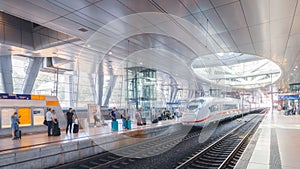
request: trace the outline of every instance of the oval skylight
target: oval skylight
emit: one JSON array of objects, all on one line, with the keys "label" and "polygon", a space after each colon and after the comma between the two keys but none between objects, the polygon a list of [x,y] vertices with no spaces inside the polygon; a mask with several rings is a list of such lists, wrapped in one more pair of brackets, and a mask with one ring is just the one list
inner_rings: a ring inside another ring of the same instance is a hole
[{"label": "oval skylight", "polygon": [[219,53],[203,56],[198,58],[194,60],[192,64],[192,68],[196,75],[201,79],[205,81],[219,85],[227,86],[237,88],[242,88],[246,89],[262,87],[270,84],[276,82],[280,78],[281,74],[281,70],[279,66],[273,62],[267,59],[264,59],[255,55],[246,54],[240,53],[228,52],[230,53]]}]

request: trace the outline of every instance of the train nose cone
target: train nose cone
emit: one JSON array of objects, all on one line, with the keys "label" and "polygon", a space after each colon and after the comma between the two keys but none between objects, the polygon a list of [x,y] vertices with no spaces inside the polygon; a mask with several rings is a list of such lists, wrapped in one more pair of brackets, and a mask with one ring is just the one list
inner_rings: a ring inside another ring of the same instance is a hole
[{"label": "train nose cone", "polygon": [[184,114],[182,118],[182,122],[185,123],[194,123],[196,119],[196,115],[194,114],[186,113],[188,114]]}]

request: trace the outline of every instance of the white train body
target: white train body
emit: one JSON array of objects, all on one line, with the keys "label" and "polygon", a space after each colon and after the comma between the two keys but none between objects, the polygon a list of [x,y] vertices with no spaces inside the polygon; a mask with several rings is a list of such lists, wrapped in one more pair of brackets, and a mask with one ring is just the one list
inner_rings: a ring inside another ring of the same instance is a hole
[{"label": "white train body", "polygon": [[213,122],[211,121],[216,121],[231,117],[232,117],[245,113],[249,112],[251,107],[249,103],[244,101],[243,104],[241,100],[232,98],[228,98],[206,97],[200,97],[190,101],[187,105],[187,111],[182,113],[182,124],[185,125],[203,126],[203,124]]}]

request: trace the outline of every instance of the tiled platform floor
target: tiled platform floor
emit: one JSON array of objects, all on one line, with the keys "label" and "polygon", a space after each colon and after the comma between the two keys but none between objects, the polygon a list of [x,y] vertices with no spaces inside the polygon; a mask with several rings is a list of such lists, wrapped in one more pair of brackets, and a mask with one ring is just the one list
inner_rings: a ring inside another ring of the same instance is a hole
[{"label": "tiled platform floor", "polygon": [[253,138],[252,142],[248,146],[241,159],[239,162],[244,165],[237,165],[236,168],[258,169],[293,169],[300,168],[300,115],[287,116],[283,115],[283,111],[272,110],[273,112],[270,110],[264,119],[262,123]]},{"label": "tiled platform floor", "polygon": [[119,131],[112,131],[111,128],[111,121],[107,121],[105,122],[109,125],[97,127],[93,127],[79,130],[79,133],[74,134],[76,133],[67,134],[66,135],[65,130],[62,130],[60,136],[53,136],[47,137],[47,133],[43,133],[27,135],[22,136],[22,140],[13,140],[9,137],[0,139],[0,152],[5,152],[6,153],[11,151],[26,150],[42,146],[46,146],[50,144],[69,142],[82,139],[86,139],[90,136],[95,136],[99,137],[117,133],[119,134],[122,133],[136,130],[140,130],[174,124],[179,122],[175,120],[173,120],[159,121],[158,123],[154,124],[152,124],[148,122],[147,125],[143,126],[137,126],[133,120],[131,127],[133,128],[130,130],[126,130],[122,129],[122,124],[121,120],[118,120],[119,124]]}]

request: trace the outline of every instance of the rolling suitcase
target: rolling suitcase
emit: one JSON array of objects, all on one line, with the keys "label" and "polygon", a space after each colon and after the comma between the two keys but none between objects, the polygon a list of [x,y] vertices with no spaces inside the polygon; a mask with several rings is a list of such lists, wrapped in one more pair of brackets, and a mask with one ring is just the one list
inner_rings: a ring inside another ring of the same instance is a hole
[{"label": "rolling suitcase", "polygon": [[126,120],[125,127],[127,129],[131,129],[131,121],[130,120]]},{"label": "rolling suitcase", "polygon": [[73,133],[78,133],[79,129],[79,125],[78,124],[74,124],[73,129]]},{"label": "rolling suitcase", "polygon": [[142,125],[146,125],[146,119],[144,118],[142,118]]},{"label": "rolling suitcase", "polygon": [[152,123],[158,123],[158,119],[156,119],[158,118],[154,119],[153,118]]},{"label": "rolling suitcase", "polygon": [[21,139],[21,130],[16,130],[15,133],[15,138],[17,139]]},{"label": "rolling suitcase", "polygon": [[112,130],[114,131],[118,131],[118,122],[116,121],[112,121]]},{"label": "rolling suitcase", "polygon": [[61,134],[60,129],[58,125],[59,124],[54,124],[53,131],[53,136],[60,136]]}]

